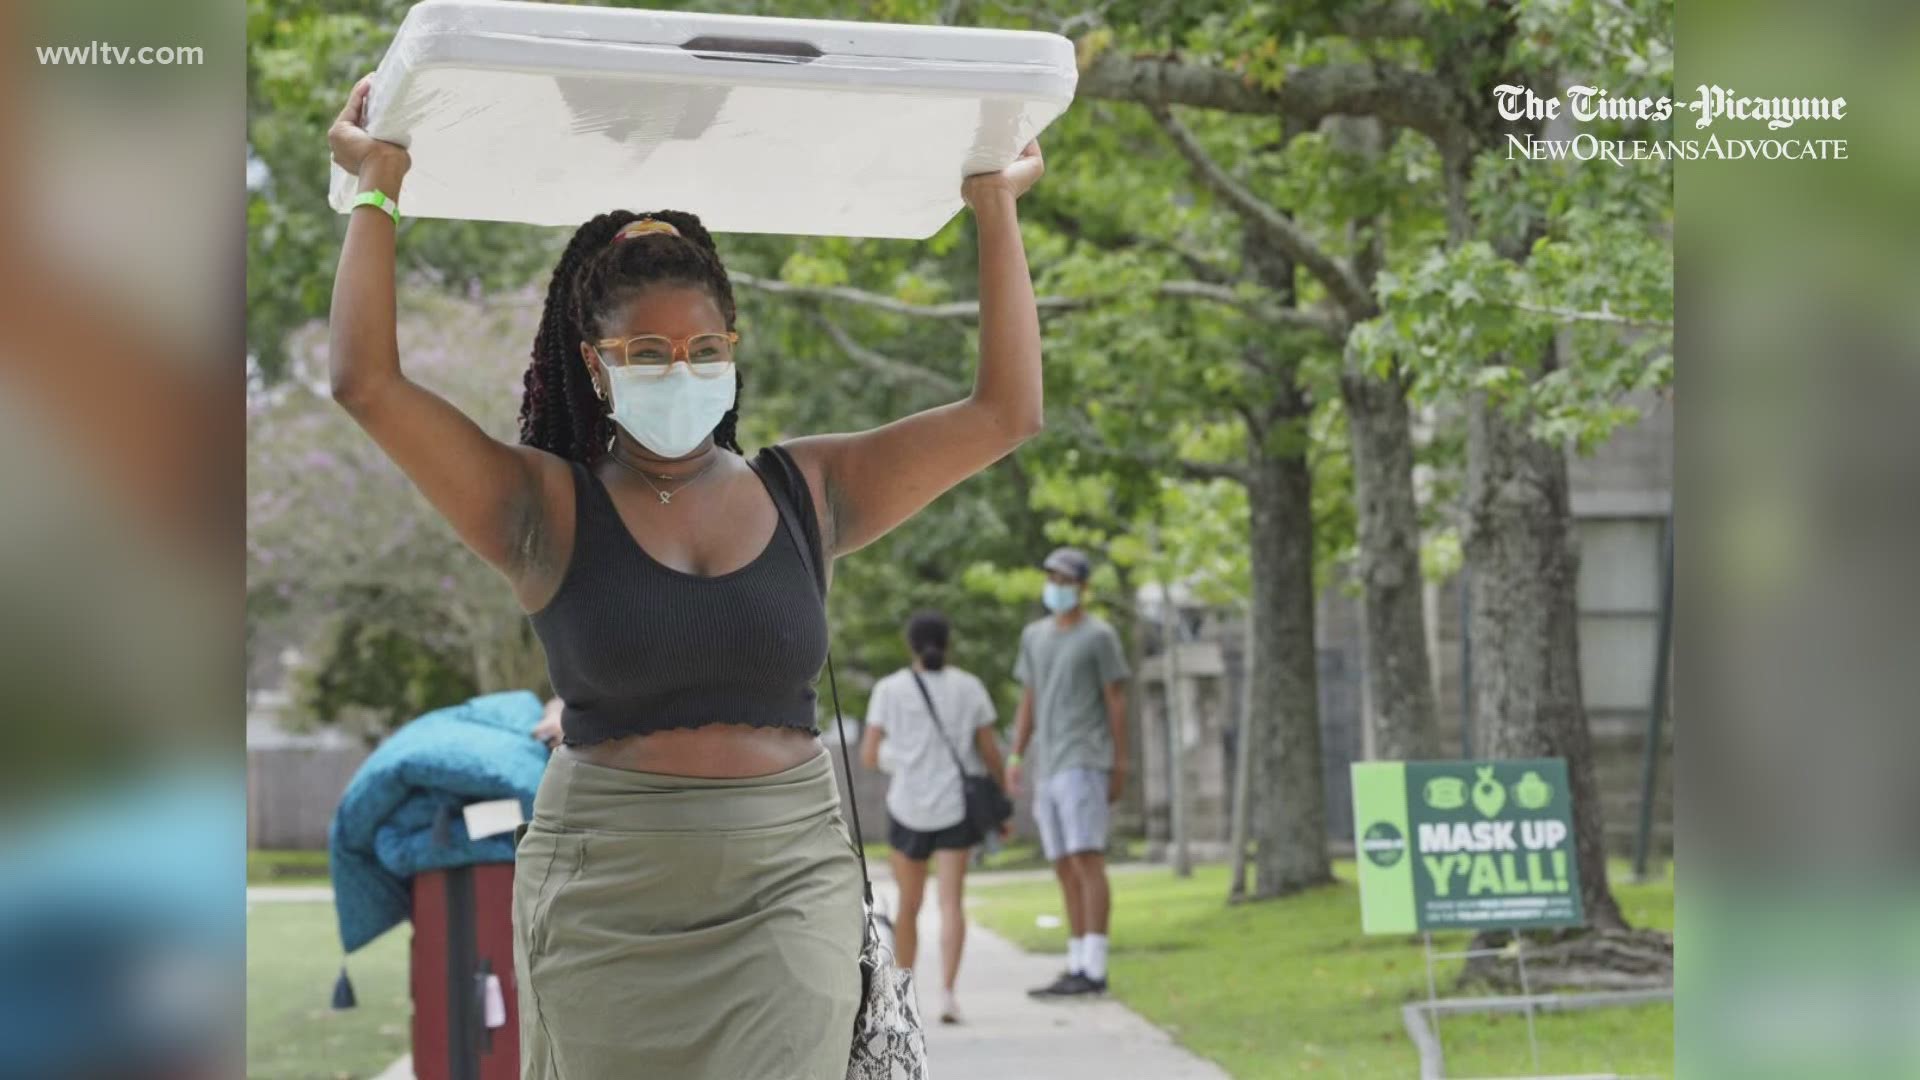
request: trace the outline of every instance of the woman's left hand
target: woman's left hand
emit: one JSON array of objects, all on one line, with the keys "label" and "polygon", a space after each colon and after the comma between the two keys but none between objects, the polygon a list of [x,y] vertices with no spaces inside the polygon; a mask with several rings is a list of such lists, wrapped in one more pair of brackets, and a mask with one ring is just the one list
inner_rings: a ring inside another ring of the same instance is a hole
[{"label": "woman's left hand", "polygon": [[1015,161],[996,173],[985,173],[969,176],[963,181],[962,192],[963,199],[969,207],[976,207],[984,195],[1004,191],[1016,200],[1031,188],[1044,174],[1045,166],[1038,140],[1028,144]]},{"label": "woman's left hand", "polygon": [[561,740],[563,732],[561,719],[563,706],[562,700],[556,697],[546,704],[541,721],[536,725],[532,732],[533,737],[551,749],[557,746]]}]

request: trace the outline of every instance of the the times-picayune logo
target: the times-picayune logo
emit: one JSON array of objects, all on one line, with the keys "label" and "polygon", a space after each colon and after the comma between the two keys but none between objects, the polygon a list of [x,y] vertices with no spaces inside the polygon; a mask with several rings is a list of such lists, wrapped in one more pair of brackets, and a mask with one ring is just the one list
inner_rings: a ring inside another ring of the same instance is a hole
[{"label": "the times-picayune logo", "polygon": [[[1785,131],[1799,124],[1845,119],[1849,103],[1842,97],[1755,97],[1741,95],[1726,87],[1702,84],[1690,99],[1615,96],[1602,88],[1584,85],[1568,87],[1562,96],[1543,96],[1524,86],[1503,83],[1492,91],[1500,117],[1506,120],[1554,120],[1564,117],[1583,124],[1598,121],[1666,122],[1679,110],[1695,114],[1694,130],[1704,130],[1722,121],[1763,123],[1768,131]],[[1847,160],[1846,139],[1786,136],[1752,138],[1721,135],[1717,130],[1703,138],[1603,138],[1590,133],[1561,137],[1507,133],[1507,159],[1605,161],[1621,166],[1636,160]]]}]

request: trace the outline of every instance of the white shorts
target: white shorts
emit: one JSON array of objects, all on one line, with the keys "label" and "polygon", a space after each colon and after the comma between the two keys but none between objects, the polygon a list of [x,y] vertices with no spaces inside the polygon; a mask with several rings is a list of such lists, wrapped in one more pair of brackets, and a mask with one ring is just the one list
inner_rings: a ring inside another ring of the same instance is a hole
[{"label": "white shorts", "polygon": [[1039,782],[1036,789],[1033,812],[1040,835],[1043,852],[1048,861],[1055,861],[1068,855],[1106,851],[1110,821],[1108,797],[1109,776],[1106,771],[1087,768],[1072,768],[1055,774]]}]

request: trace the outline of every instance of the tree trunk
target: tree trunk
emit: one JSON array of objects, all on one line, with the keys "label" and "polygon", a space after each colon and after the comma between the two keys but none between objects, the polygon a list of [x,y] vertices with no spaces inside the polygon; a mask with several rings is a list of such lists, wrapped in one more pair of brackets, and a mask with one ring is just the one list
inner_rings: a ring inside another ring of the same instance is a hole
[{"label": "tree trunk", "polygon": [[1418,508],[1413,485],[1414,449],[1404,384],[1397,378],[1383,380],[1349,371],[1341,381],[1348,419],[1357,517],[1364,620],[1369,648],[1366,673],[1371,701],[1372,757],[1384,760],[1426,760],[1441,756],[1433,684],[1426,638]]},{"label": "tree trunk", "polygon": [[1125,696],[1125,711],[1128,737],[1124,788],[1115,816],[1109,849],[1114,857],[1125,857],[1128,836],[1145,836],[1147,829],[1147,810],[1145,792],[1144,731],[1142,694],[1137,676],[1145,660],[1144,635],[1137,609],[1135,582],[1126,568],[1116,566],[1120,592],[1127,602],[1114,607],[1115,629],[1121,634],[1131,672],[1136,674]]},{"label": "tree trunk", "polygon": [[1257,725],[1251,762],[1249,831],[1255,845],[1253,899],[1273,898],[1332,880],[1327,852],[1314,630],[1313,530],[1310,467],[1299,449],[1277,454],[1258,446],[1250,464],[1251,568],[1254,613],[1253,652],[1249,658]]},{"label": "tree trunk", "polygon": [[[1578,993],[1661,989],[1673,987],[1673,939],[1670,933],[1651,930],[1619,930],[1600,933],[1565,930],[1527,934],[1524,944],[1527,980],[1523,983],[1518,974],[1518,966],[1507,958],[1476,957],[1463,967],[1456,985],[1462,989],[1488,989],[1500,994]],[[1481,935],[1473,947],[1507,947],[1513,935],[1500,933]]]},{"label": "tree trunk", "polygon": [[1230,826],[1230,875],[1229,902],[1238,902],[1246,897],[1247,850],[1251,756],[1255,737],[1253,684],[1251,667],[1253,662],[1255,634],[1253,615],[1250,608],[1245,617],[1243,632],[1240,714],[1238,722]]},{"label": "tree trunk", "polygon": [[1577,860],[1586,918],[1598,930],[1624,929],[1626,925],[1608,884],[1603,821],[1580,682],[1577,613],[1577,557],[1573,549],[1566,463],[1562,449],[1532,438],[1524,418],[1514,418],[1482,394],[1474,394],[1469,407],[1467,558],[1471,569],[1471,631],[1474,643],[1474,734],[1477,754],[1491,758],[1558,757],[1566,760],[1573,806]]},{"label": "tree trunk", "polygon": [[1163,683],[1166,689],[1166,714],[1170,823],[1173,868],[1176,875],[1185,879],[1192,874],[1186,801],[1184,746],[1185,722],[1185,689],[1178,660],[1179,646],[1177,627],[1178,619],[1169,578],[1161,577],[1161,619],[1164,662]]}]

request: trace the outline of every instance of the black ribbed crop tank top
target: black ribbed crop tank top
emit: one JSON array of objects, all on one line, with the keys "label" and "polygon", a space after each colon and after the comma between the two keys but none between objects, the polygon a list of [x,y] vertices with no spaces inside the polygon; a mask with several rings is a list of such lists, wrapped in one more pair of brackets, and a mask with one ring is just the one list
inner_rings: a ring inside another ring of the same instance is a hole
[{"label": "black ribbed crop tank top", "polygon": [[[828,636],[822,589],[781,521],[764,550],[741,569],[709,578],[665,567],[644,551],[622,521],[606,488],[587,466],[573,463],[576,523],[573,551],[555,597],[530,620],[545,649],[551,682],[564,704],[562,727],[567,744],[587,744],[620,736],[721,723],[817,731],[815,682],[827,656]],[[817,520],[805,478],[784,447],[765,447],[752,463],[777,506],[785,499],[811,549],[814,567],[824,566]]]}]

